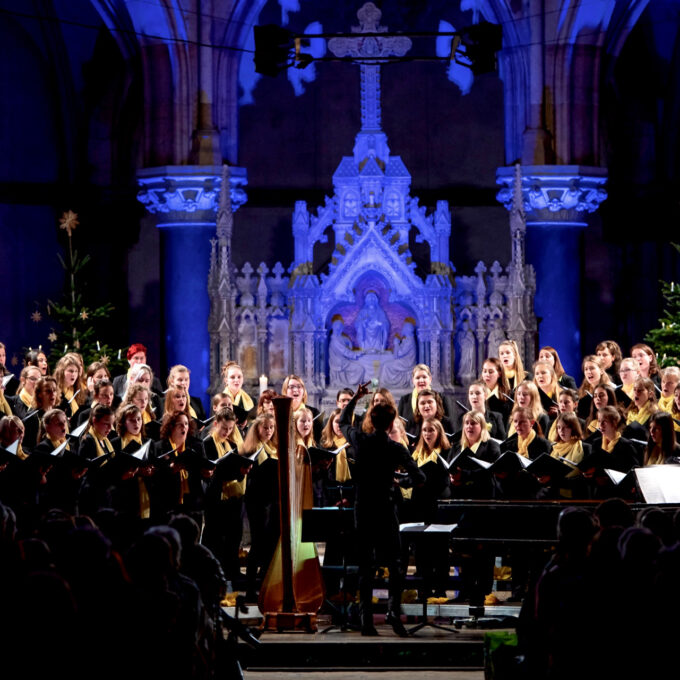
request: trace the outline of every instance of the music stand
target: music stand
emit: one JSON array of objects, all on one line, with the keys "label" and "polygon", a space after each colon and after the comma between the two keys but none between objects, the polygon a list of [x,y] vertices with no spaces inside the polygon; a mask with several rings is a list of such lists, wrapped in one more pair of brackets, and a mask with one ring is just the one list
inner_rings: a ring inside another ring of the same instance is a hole
[{"label": "music stand", "polygon": [[327,542],[329,538],[338,538],[341,546],[341,572],[340,587],[343,597],[342,606],[338,607],[329,600],[325,600],[340,619],[340,626],[334,624],[320,631],[321,634],[326,633],[336,628],[343,632],[349,630],[359,630],[360,626],[349,623],[347,612],[348,607],[346,585],[347,577],[349,572],[346,557],[346,539],[354,530],[354,509],[345,507],[322,507],[304,510],[302,520],[302,540],[306,542]]},{"label": "music stand", "polygon": [[[433,524],[417,523],[415,524],[405,524],[400,526],[400,533],[408,535],[409,539],[415,542],[425,543],[432,542],[435,536],[440,537],[444,535],[450,536],[458,524]],[[420,623],[408,630],[409,635],[412,635],[423,628],[428,627],[453,633],[460,633],[456,629],[429,621],[427,614],[427,598],[425,595],[422,602],[422,619]],[[429,590],[429,576],[424,581],[426,592]]]}]

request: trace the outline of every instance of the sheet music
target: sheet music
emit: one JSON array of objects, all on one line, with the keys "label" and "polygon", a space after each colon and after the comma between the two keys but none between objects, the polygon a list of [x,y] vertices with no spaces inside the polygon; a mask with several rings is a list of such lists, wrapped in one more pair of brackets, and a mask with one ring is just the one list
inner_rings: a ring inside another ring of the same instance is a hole
[{"label": "sheet music", "polygon": [[676,503],[680,502],[680,465],[661,465],[635,469],[635,473],[641,493],[645,502],[650,503]]}]

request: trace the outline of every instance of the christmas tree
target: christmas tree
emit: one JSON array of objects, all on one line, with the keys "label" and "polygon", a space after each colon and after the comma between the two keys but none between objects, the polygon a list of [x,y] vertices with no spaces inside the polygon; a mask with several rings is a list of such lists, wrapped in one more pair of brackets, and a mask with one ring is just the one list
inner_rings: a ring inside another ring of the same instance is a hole
[{"label": "christmas tree", "polygon": [[[69,351],[80,353],[86,366],[96,361],[105,362],[112,374],[123,373],[128,364],[121,357],[121,351],[99,342],[97,332],[97,321],[108,317],[115,308],[109,303],[94,307],[86,305],[78,282],[78,276],[90,261],[90,255],[80,256],[73,246],[73,232],[79,224],[77,214],[69,210],[63,214],[59,222],[60,228],[66,231],[68,242],[68,250],[65,258],[56,254],[66,274],[65,293],[63,303],[48,300],[46,307],[47,316],[54,323],[47,338],[51,345],[49,356],[50,362],[53,366],[59,358]],[[30,316],[35,323],[42,321],[43,315],[37,308]]]},{"label": "christmas tree", "polygon": [[[679,283],[661,281],[662,294],[665,302],[663,314],[659,321],[660,327],[650,330],[645,339],[654,349],[657,355],[657,360],[660,367],[675,365],[680,365],[680,287]],[[680,253],[680,246],[672,244],[675,249]]]}]

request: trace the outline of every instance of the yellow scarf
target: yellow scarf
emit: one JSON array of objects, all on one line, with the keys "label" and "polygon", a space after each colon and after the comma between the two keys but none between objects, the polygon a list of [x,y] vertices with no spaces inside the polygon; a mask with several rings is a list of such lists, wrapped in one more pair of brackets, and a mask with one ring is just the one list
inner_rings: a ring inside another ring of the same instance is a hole
[{"label": "yellow scarf", "polygon": [[27,408],[31,409],[34,402],[34,400],[23,387],[18,394],[19,398],[24,404]]},{"label": "yellow scarf", "polygon": [[470,444],[466,437],[464,432],[461,437],[461,450],[466,450],[464,449],[469,448],[472,452],[476,453],[481,443],[481,438],[474,444]]},{"label": "yellow scarf", "polygon": [[654,412],[652,402],[647,401],[641,409],[637,409],[633,406],[628,412],[626,422],[628,424],[635,422],[642,424],[646,423]]},{"label": "yellow scarf", "polygon": [[[244,475],[244,479],[240,481],[233,480],[222,482],[222,484],[220,500],[225,501],[234,498],[242,497],[245,493],[246,485],[246,478]],[[232,448],[232,444],[236,444],[236,442],[232,442],[228,439],[222,439],[216,436],[216,432],[212,432],[211,437],[215,443],[219,458],[221,458],[229,452]],[[236,432],[237,428],[233,430]]]},{"label": "yellow scarf", "polygon": [[6,399],[4,395],[4,391],[0,391],[0,413],[10,417],[13,413],[9,404]]},{"label": "yellow scarf", "polygon": [[436,448],[432,450],[429,454],[420,446],[418,446],[412,455],[412,458],[417,462],[417,466],[420,467],[424,465],[429,462],[436,462],[439,460],[440,448]]},{"label": "yellow scarf", "polygon": [[601,448],[606,452],[611,453],[613,449],[619,441],[621,437],[621,433],[617,433],[614,439],[610,440],[603,436]]},{"label": "yellow scarf", "polygon": [[554,458],[564,458],[573,463],[578,464],[583,459],[584,453],[582,442],[579,440],[566,442],[560,441],[554,444],[550,455]]},{"label": "yellow scarf", "polygon": [[531,443],[532,443],[536,436],[536,432],[532,429],[529,434],[525,439],[518,435],[517,441],[518,445],[518,453],[524,457],[529,457],[528,448]]},{"label": "yellow scarf", "polygon": [[[55,449],[62,445],[66,439],[66,438],[59,439],[55,439],[51,438],[48,434],[47,438],[51,443],[54,449]],[[65,448],[65,450],[69,450],[70,452],[70,446],[68,443]]]},{"label": "yellow scarf", "polygon": [[73,388],[69,388],[63,391],[63,396],[66,400],[71,411],[71,416],[75,415],[78,410],[79,406],[74,396],[74,392]]},{"label": "yellow scarf", "polygon": [[509,381],[515,378],[516,373],[514,369],[508,369],[504,367],[503,369],[504,373],[508,380]]},{"label": "yellow scarf", "polygon": [[669,397],[660,396],[658,400],[658,405],[660,409],[667,413],[671,413],[671,409],[674,401],[674,395],[667,396]]},{"label": "yellow scarf", "polygon": [[236,395],[232,395],[226,387],[223,391],[224,394],[229,394],[231,397],[234,404],[241,406],[244,410],[248,411],[253,408],[254,404],[250,396],[241,389]]},{"label": "yellow scarf", "polygon": [[231,436],[234,443],[239,447],[243,444],[243,437],[237,425],[235,425]]},{"label": "yellow scarf", "polygon": [[144,426],[145,425],[153,421],[153,418],[149,412],[145,409],[142,413],[142,418]]},{"label": "yellow scarf", "polygon": [[663,463],[665,457],[663,451],[659,445],[655,445],[652,450],[645,465],[645,466],[658,465]]},{"label": "yellow scarf", "polygon": [[588,423],[586,430],[591,433],[597,431],[599,426],[598,422],[599,421],[595,418]]},{"label": "yellow scarf", "polygon": [[[189,493],[188,476],[188,472],[184,467],[180,471],[180,482],[181,482],[179,503],[183,505],[184,495]],[[186,450],[186,441],[181,446],[177,447],[171,439],[170,440],[171,449],[177,449],[172,455],[176,458]]]},{"label": "yellow scarf", "polygon": [[496,399],[500,399],[499,390],[499,388],[498,383],[490,392],[488,398],[487,396],[487,400],[492,397],[492,396],[498,398]]},{"label": "yellow scarf", "polygon": [[150,499],[145,481],[141,476],[137,476],[139,496],[140,518],[147,519],[150,517]]},{"label": "yellow scarf", "polygon": [[264,447],[264,450],[267,454],[270,457],[278,460],[278,452],[276,446],[270,441],[263,443]]},{"label": "yellow scarf", "polygon": [[[335,462],[335,475],[336,481],[342,484],[351,479],[351,475],[347,459],[346,448],[337,454]],[[341,437],[333,436],[333,444],[336,449],[342,446],[346,443],[345,437]]]},{"label": "yellow scarf", "polygon": [[113,453],[114,450],[107,436],[100,440],[93,427],[88,428],[88,434],[92,437],[95,443],[96,452],[98,457],[105,455],[104,449],[106,449],[106,453]]},{"label": "yellow scarf", "polygon": [[547,436],[548,440],[554,443],[558,441],[557,426],[557,419],[555,419],[551,425]]},{"label": "yellow scarf", "polygon": [[631,399],[633,399],[634,385],[634,383],[633,383],[629,385],[623,384],[621,390]]},{"label": "yellow scarf", "polygon": [[141,435],[133,435],[127,432],[121,438],[121,443],[123,449],[127,447],[129,443],[133,441],[137,442],[141,447],[142,443],[142,439]]},{"label": "yellow scarf", "polygon": [[195,419],[197,419],[197,415],[196,412],[192,406],[188,402],[188,406],[189,414]]},{"label": "yellow scarf", "polygon": [[413,414],[415,415],[417,406],[418,391],[414,388],[412,392],[411,399],[411,406]]}]

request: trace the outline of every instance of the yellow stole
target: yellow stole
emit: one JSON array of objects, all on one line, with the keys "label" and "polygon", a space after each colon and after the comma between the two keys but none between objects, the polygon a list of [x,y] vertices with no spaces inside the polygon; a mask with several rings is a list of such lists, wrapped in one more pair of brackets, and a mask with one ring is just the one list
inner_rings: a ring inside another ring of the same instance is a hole
[{"label": "yellow stole", "polygon": [[415,388],[414,388],[411,395],[411,405],[413,414],[415,415],[417,406],[417,400],[419,392],[417,392]]},{"label": "yellow stole", "polygon": [[599,426],[598,424],[598,420],[595,418],[588,423],[586,430],[591,433],[597,431]]},{"label": "yellow stole", "polygon": [[529,457],[528,448],[531,443],[536,438],[536,432],[532,429],[527,437],[523,438],[518,435],[517,441],[518,443],[518,453],[524,457]]},{"label": "yellow stole", "polygon": [[[346,448],[337,454],[335,462],[335,475],[336,481],[342,484],[351,479],[351,475],[347,459]],[[333,444],[336,449],[346,443],[345,437],[341,437],[333,436]]]},{"label": "yellow stole", "polygon": [[440,448],[436,448],[432,450],[429,454],[420,446],[418,446],[412,455],[412,457],[416,462],[418,467],[422,466],[429,462],[437,462],[440,452]]},{"label": "yellow stole", "polygon": [[658,405],[660,409],[667,413],[671,413],[671,409],[674,401],[674,395],[667,396],[669,397],[660,396],[658,400]]},{"label": "yellow stole", "polygon": [[[150,499],[145,481],[141,476],[137,476],[139,506],[140,518],[147,519],[150,517]],[[124,448],[133,441],[137,442],[141,447],[142,443],[142,439],[141,435],[132,435],[127,433],[121,437],[121,442],[122,448]]]},{"label": "yellow stole", "polygon": [[0,413],[5,414],[3,415],[9,416],[13,415],[11,408],[4,395],[4,391],[0,391]]},{"label": "yellow stole", "polygon": [[240,448],[244,441],[241,433],[237,425],[235,425],[231,436],[234,444],[235,444]]},{"label": "yellow stole", "polygon": [[640,424],[645,424],[649,419],[653,413],[652,404],[649,400],[640,410],[634,410],[634,407],[630,409],[627,415],[626,423],[629,424],[633,422],[636,422]]},{"label": "yellow stole", "polygon": [[[58,448],[62,444],[66,441],[66,438],[60,439],[52,439],[48,434],[47,438],[51,443],[52,444],[54,449]],[[69,450],[70,452],[70,446],[68,443],[65,448],[65,450]]]},{"label": "yellow stole", "polygon": [[23,387],[18,394],[19,398],[24,404],[27,408],[32,409],[33,399]]},{"label": "yellow stole", "polygon": [[[179,503],[183,505],[183,499],[185,494],[189,492],[188,477],[188,472],[184,467],[180,471],[180,483],[181,481],[180,498]],[[171,448],[176,450],[172,455],[176,458],[185,451],[186,447],[186,442],[182,443],[181,447],[176,446],[172,440],[170,440]]]},{"label": "yellow stole", "polygon": [[664,454],[661,448],[657,445],[655,445],[652,450],[645,465],[645,466],[658,465],[663,463],[664,459]]},{"label": "yellow stole", "polygon": [[481,439],[474,444],[470,444],[467,439],[463,432],[461,439],[461,451],[468,448],[474,453],[476,453],[481,443]]},{"label": "yellow stole", "polygon": [[498,383],[490,392],[489,397],[488,395],[487,400],[492,397],[492,396],[498,398],[496,399],[500,399],[499,390],[499,388]]},{"label": "yellow stole", "polygon": [[69,407],[71,411],[71,416],[75,415],[78,410],[79,406],[74,397],[74,392],[73,388],[69,388],[63,392],[63,396],[67,401]]},{"label": "yellow stole", "polygon": [[548,440],[554,443],[558,441],[558,436],[556,427],[557,425],[557,419],[555,419],[551,425],[547,436]]},{"label": "yellow stole", "polygon": [[613,449],[619,441],[621,437],[621,433],[617,433],[616,437],[614,439],[610,440],[603,436],[601,447],[605,452],[611,453]]},{"label": "yellow stole", "polygon": [[141,435],[132,435],[126,432],[121,438],[122,448],[126,448],[128,444],[133,441],[137,442],[140,446],[143,444]]},{"label": "yellow stole", "polygon": [[555,443],[550,454],[554,458],[563,458],[577,464],[583,459],[584,453],[583,446],[581,440],[564,442],[560,441]]},{"label": "yellow stole", "polygon": [[278,452],[276,446],[270,441],[263,443],[264,447],[264,452],[270,457],[278,460]]},{"label": "yellow stole", "polygon": [[631,399],[633,399],[634,387],[634,383],[633,383],[629,385],[623,384],[621,388],[624,393]]},{"label": "yellow stole", "polygon": [[142,420],[144,425],[148,424],[148,423],[153,421],[153,418],[149,412],[145,409],[142,413]]},{"label": "yellow stole", "polygon": [[224,394],[229,394],[231,397],[234,404],[241,406],[244,410],[248,411],[253,408],[254,404],[250,396],[241,389],[236,395],[232,395],[226,387],[223,391]]},{"label": "yellow stole", "polygon": [[196,412],[189,402],[187,402],[188,404],[188,409],[191,416],[192,417],[197,420],[197,416]]},{"label": "yellow stole", "polygon": [[106,436],[101,441],[95,432],[93,427],[88,428],[88,434],[92,437],[95,443],[96,452],[98,457],[105,455],[105,453],[114,453],[114,450],[110,442]]},{"label": "yellow stole", "polygon": [[[222,482],[222,484],[220,500],[225,501],[234,498],[242,497],[245,493],[246,485],[246,478],[244,475],[244,479],[240,481],[233,480]],[[218,454],[218,458],[221,458],[229,452],[232,448],[230,439],[222,439],[216,436],[216,432],[212,432],[211,437],[215,443]]]}]

